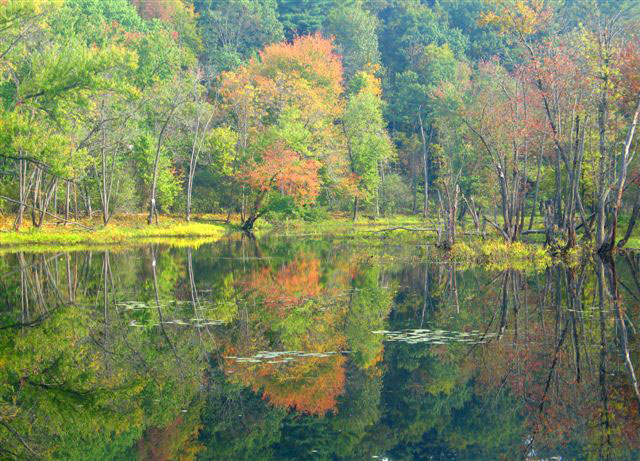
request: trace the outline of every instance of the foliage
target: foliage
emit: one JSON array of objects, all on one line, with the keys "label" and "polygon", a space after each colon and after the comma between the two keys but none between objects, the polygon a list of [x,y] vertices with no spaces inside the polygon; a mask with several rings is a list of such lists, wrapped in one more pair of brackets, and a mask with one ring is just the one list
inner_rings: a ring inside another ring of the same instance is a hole
[{"label": "foliage", "polygon": [[341,56],[344,69],[345,78],[348,80],[359,72],[370,72],[379,67],[380,56],[378,48],[377,28],[378,24],[375,17],[357,4],[350,6],[346,2],[330,11],[327,20],[327,24],[324,30],[329,36],[333,36],[338,52]]},{"label": "foliage", "polygon": [[222,2],[214,2],[207,0],[196,0],[194,5],[198,15],[198,22],[203,39],[205,49],[204,58],[215,73],[234,69],[265,46],[283,40],[283,28],[277,17],[276,0],[234,0]]},{"label": "foliage", "polygon": [[509,244],[499,240],[490,240],[481,244],[477,244],[461,242],[456,243],[451,250],[451,256],[453,260],[463,262],[470,261],[485,264],[489,267],[501,270],[508,268],[513,268],[540,271],[545,269],[553,262],[550,256],[539,244],[529,244],[518,242]]},{"label": "foliage", "polygon": [[393,152],[393,147],[385,130],[382,112],[381,90],[378,80],[370,74],[360,73],[355,76],[350,85],[351,94],[346,108],[343,122],[347,145],[350,169],[355,181],[355,189],[352,195],[368,200],[376,194],[380,179],[379,170],[382,164],[392,158]]}]

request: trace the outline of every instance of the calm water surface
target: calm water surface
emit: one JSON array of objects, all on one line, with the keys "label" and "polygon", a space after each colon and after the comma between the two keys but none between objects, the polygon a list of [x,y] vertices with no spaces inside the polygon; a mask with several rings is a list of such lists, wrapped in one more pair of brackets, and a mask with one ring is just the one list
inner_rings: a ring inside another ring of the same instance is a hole
[{"label": "calm water surface", "polygon": [[429,247],[365,241],[278,239],[236,239],[194,249],[157,245],[125,250],[55,253],[20,253],[0,255],[0,459],[306,460],[361,459],[415,460],[428,459],[640,459],[640,424],[638,387],[640,308],[640,255],[624,254],[609,262],[594,261],[572,269],[565,267],[512,269],[467,267],[440,260]]}]

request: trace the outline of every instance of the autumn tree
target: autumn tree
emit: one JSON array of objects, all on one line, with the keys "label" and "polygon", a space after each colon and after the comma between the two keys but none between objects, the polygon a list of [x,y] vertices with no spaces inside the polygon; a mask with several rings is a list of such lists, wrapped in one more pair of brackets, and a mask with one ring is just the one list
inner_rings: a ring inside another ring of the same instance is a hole
[{"label": "autumn tree", "polygon": [[278,192],[291,197],[300,204],[310,203],[317,197],[320,185],[318,175],[320,164],[316,159],[306,159],[296,152],[285,147],[284,143],[278,142],[275,144],[267,147],[261,153],[259,158],[253,158],[243,170],[241,181],[246,183],[255,193],[255,197],[249,207],[247,215],[243,219],[243,229],[251,230],[255,222],[267,209],[264,205],[265,199],[270,192]]},{"label": "autumn tree", "polygon": [[[567,35],[563,36],[564,43],[540,41],[539,37],[553,25],[552,21],[558,14],[550,4],[536,0],[520,1],[494,0],[495,9],[482,15],[482,22],[496,26],[504,34],[510,35],[522,48],[529,67],[528,74],[542,105],[548,131],[555,147],[557,159],[555,167],[556,177],[555,223],[567,232],[567,246],[576,245],[576,231],[575,216],[579,211],[586,237],[591,238],[591,222],[587,222],[584,203],[578,189],[585,152],[586,127],[593,126],[597,132],[598,156],[596,177],[597,201],[594,205],[596,247],[602,252],[610,252],[616,243],[617,221],[630,162],[633,157],[631,150],[637,119],[637,106],[627,105],[620,114],[629,120],[626,130],[614,129],[612,115],[621,90],[615,77],[624,61],[613,58],[622,50],[625,31],[631,30],[634,6],[623,2],[613,7],[597,2],[589,7],[584,3],[575,4],[587,19],[580,28],[578,41]],[[562,166],[566,173],[569,185],[566,194],[562,194],[561,174]],[[561,200],[562,195],[566,204],[563,212]],[[596,113],[597,117],[590,117],[589,109]],[[618,145],[622,146],[622,151],[618,153]],[[620,153],[622,161],[616,160]]]},{"label": "autumn tree", "polygon": [[532,92],[527,81],[509,73],[499,62],[493,60],[481,64],[471,81],[467,83],[466,95],[451,107],[456,109],[460,119],[474,140],[477,151],[482,152],[485,160],[492,170],[499,192],[502,215],[502,226],[485,215],[485,217],[502,235],[508,241],[518,240],[524,224],[527,163],[533,152],[537,152],[531,138],[539,129],[539,115],[530,97]]},{"label": "autumn tree", "polygon": [[[467,206],[478,231],[479,212],[475,204],[472,194],[478,192],[470,186],[486,169],[475,152],[472,135],[456,112],[460,109],[471,69],[465,63],[459,63],[456,67],[454,79],[441,81],[430,90],[433,101],[431,117],[431,131],[429,148],[434,164],[438,170],[435,184],[437,196],[438,222],[438,243],[447,248],[451,248],[456,241],[456,228],[460,201]],[[467,186],[465,191],[463,179]]]},{"label": "autumn tree", "polygon": [[246,200],[243,193],[241,212],[244,229],[250,230],[257,219],[268,210],[269,195],[278,194],[291,197],[299,203],[307,203],[314,200],[319,191],[318,169],[332,151],[337,131],[334,122],[341,112],[340,97],[342,90],[342,69],[338,56],[333,53],[332,42],[317,35],[298,38],[291,44],[269,45],[245,67],[221,76],[221,92],[230,122],[234,125],[239,137],[237,156],[241,165],[235,169],[239,183],[250,186],[251,194]]}]

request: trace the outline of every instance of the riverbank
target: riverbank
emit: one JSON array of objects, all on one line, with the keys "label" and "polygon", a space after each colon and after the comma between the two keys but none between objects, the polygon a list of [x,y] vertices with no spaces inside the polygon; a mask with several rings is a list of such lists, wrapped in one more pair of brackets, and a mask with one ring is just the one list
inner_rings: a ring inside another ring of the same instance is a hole
[{"label": "riverbank", "polygon": [[70,224],[66,225],[46,224],[39,228],[32,227],[27,224],[19,231],[13,230],[11,217],[5,217],[0,224],[0,247],[14,249],[32,248],[40,250],[46,247],[60,247],[120,245],[152,243],[167,240],[178,245],[186,243],[190,245],[216,242],[230,230],[230,226],[212,216],[198,216],[191,222],[185,222],[182,218],[162,216],[157,224],[147,225],[145,214],[116,216],[108,226],[103,226],[98,219],[83,219],[76,225]]},{"label": "riverbank", "polygon": [[[86,249],[161,243],[173,246],[186,246],[193,247],[218,241],[224,236],[239,231],[239,216],[231,216],[231,223],[226,223],[226,215],[206,214],[195,214],[189,223],[181,216],[162,215],[157,224],[147,225],[146,214],[129,214],[115,216],[107,227],[103,225],[99,215],[92,219],[84,218],[73,224],[46,223],[39,229],[32,227],[28,218],[19,232],[13,230],[13,216],[0,217],[0,251],[40,251],[66,249]],[[259,220],[254,231],[256,236],[274,235],[290,238],[321,238],[325,237],[359,239],[370,241],[374,238],[382,244],[398,243],[407,244],[437,243],[437,236],[433,224],[416,215],[398,215],[387,217],[361,216],[355,223],[347,214],[332,214],[324,219],[313,222],[301,220]],[[458,243],[450,254],[451,258],[460,262],[503,260],[513,258],[525,261],[535,260],[544,261],[543,255],[549,253],[539,244],[543,243],[543,234],[528,234],[520,244],[514,246],[504,243],[493,229],[488,229],[484,240],[475,230],[471,222],[467,222],[465,227],[458,226]],[[640,239],[634,235],[625,247],[631,249],[638,248]],[[541,223],[536,220],[533,229],[540,229]]]}]

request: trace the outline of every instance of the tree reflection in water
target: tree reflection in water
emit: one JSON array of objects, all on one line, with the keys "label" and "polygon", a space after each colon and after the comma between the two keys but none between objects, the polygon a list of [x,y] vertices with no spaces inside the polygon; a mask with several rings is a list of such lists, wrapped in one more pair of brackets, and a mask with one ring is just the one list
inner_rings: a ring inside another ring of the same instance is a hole
[{"label": "tree reflection in water", "polygon": [[592,260],[575,267],[495,271],[438,261],[436,254],[419,257],[415,246],[381,246],[343,241],[233,240],[197,249],[154,246],[133,249],[63,253],[17,253],[0,256],[0,450],[4,458],[123,459],[360,459],[375,456],[397,459],[449,458],[472,459],[534,459],[555,456],[601,459],[636,459],[640,454],[637,327],[640,301],[640,255],[625,252],[614,260]]}]

